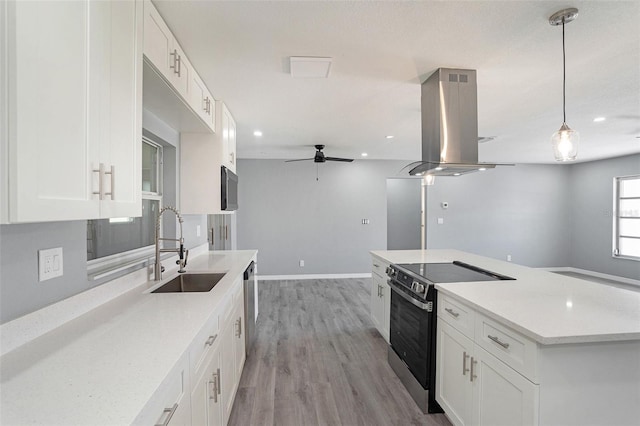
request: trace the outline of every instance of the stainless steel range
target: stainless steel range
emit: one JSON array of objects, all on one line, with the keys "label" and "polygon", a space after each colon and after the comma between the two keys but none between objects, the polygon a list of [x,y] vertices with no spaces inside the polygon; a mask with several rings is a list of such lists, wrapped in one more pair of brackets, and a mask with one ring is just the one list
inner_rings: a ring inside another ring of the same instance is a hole
[{"label": "stainless steel range", "polygon": [[435,394],[429,391],[435,388],[435,368],[437,292],[434,283],[490,281],[514,279],[482,269],[459,261],[448,263],[393,264],[387,270],[388,282],[392,290],[390,316],[390,345],[388,353],[388,362],[424,413],[443,412],[435,400]]}]

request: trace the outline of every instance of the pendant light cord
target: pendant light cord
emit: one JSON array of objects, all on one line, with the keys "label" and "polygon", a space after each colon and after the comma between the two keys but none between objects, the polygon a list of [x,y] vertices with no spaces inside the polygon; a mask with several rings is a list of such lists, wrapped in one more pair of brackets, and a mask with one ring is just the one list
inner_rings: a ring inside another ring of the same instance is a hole
[{"label": "pendant light cord", "polygon": [[563,63],[563,124],[566,124],[566,69],[565,46],[565,19],[563,16],[562,21],[562,41]]}]

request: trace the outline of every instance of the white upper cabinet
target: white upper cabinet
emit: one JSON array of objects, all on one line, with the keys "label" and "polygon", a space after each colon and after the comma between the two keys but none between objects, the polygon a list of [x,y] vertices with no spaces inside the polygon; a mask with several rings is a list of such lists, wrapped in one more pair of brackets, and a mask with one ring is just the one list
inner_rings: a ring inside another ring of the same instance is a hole
[{"label": "white upper cabinet", "polygon": [[140,177],[142,70],[142,3],[131,0],[120,2],[96,2],[86,1],[64,2],[2,2],[1,23],[8,37],[1,53],[2,91],[2,154],[4,172],[2,176],[2,223],[11,223],[86,219],[120,216],[137,216],[141,214]]},{"label": "white upper cabinet", "polygon": [[222,164],[235,173],[236,169],[236,124],[234,119],[227,107],[224,103],[220,102],[222,113],[221,121],[222,119],[222,147],[223,151]]},{"label": "white upper cabinet", "polygon": [[[170,89],[156,81],[145,82],[145,107],[180,131],[197,132],[203,130],[210,132],[215,132],[215,104],[213,97],[201,78],[191,64],[180,45],[151,1],[145,0],[144,5],[144,54],[146,61],[167,84]],[[152,74],[147,76],[153,78]]]},{"label": "white upper cabinet", "polygon": [[189,103],[202,120],[215,131],[215,123],[216,103],[206,86],[198,74],[195,71],[191,73],[191,78],[189,86]]}]

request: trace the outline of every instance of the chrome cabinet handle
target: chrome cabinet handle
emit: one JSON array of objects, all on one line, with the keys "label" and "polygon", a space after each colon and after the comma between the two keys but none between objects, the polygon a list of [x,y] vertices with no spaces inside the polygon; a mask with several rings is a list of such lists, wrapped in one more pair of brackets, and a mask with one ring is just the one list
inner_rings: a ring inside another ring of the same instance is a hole
[{"label": "chrome cabinet handle", "polygon": [[220,368],[217,368],[216,376],[217,384],[217,392],[219,396],[221,392],[220,377]]},{"label": "chrome cabinet handle", "polygon": [[109,174],[110,176],[110,192],[103,192],[105,196],[110,196],[110,200],[114,200],[115,188],[115,166],[112,165],[109,172],[104,171],[104,175]]},{"label": "chrome cabinet handle", "polygon": [[177,74],[179,78],[180,76],[181,78],[181,55],[178,54],[177,49],[173,49],[175,50],[169,55],[174,57],[173,58],[173,65],[169,66],[174,70],[174,74]]},{"label": "chrome cabinet handle", "polygon": [[471,356],[470,374],[470,382],[473,382],[473,379],[478,377],[477,376],[474,372],[474,365],[477,364],[477,360],[474,360],[473,356],[472,358]]},{"label": "chrome cabinet handle", "polygon": [[242,318],[238,318],[236,321],[236,326],[237,328],[236,333],[236,337],[241,337],[242,333],[242,322],[241,324]]},{"label": "chrome cabinet handle", "polygon": [[[99,200],[104,200],[109,195],[112,201],[114,198],[115,174],[115,166],[110,166],[110,171],[106,171],[104,163],[100,163],[98,169],[92,169],[92,172],[97,173],[99,179],[98,184],[100,190],[91,192],[95,195],[99,195]],[[111,192],[105,192],[104,185],[104,176],[108,174],[110,175]]]},{"label": "chrome cabinet handle", "polygon": [[212,376],[212,380],[208,383],[213,386],[212,395],[210,393],[209,399],[213,399],[215,404],[216,403],[218,402],[218,393],[219,395],[218,383],[217,374],[213,372]]},{"label": "chrome cabinet handle", "polygon": [[459,317],[460,314],[459,313],[454,311],[453,309],[449,308],[445,308],[445,311],[449,313],[451,315],[456,318]]},{"label": "chrome cabinet handle", "polygon": [[92,169],[92,172],[97,173],[98,173],[98,187],[99,185],[98,191],[93,191],[94,196],[95,195],[99,195],[99,200],[103,200],[104,198],[103,178],[104,172],[104,164],[100,163],[98,169]]},{"label": "chrome cabinet handle", "polygon": [[500,339],[496,336],[487,335],[488,338],[499,345],[505,349],[508,349],[510,345],[508,343],[500,341]]},{"label": "chrome cabinet handle", "polygon": [[465,350],[463,353],[463,362],[462,373],[463,377],[469,370],[466,366],[466,361],[469,356],[466,352]]},{"label": "chrome cabinet handle", "polygon": [[177,49],[173,49],[175,50],[169,55],[173,57],[173,65],[170,65],[170,68],[174,70],[174,73],[177,73],[176,68],[177,70],[177,60],[178,56]]},{"label": "chrome cabinet handle", "polygon": [[205,346],[212,346],[215,341],[217,337],[217,333],[216,335],[213,335],[209,336],[209,337],[205,343]]},{"label": "chrome cabinet handle", "polygon": [[381,298],[384,297],[384,287],[382,286],[380,286],[380,296]]},{"label": "chrome cabinet handle", "polygon": [[374,263],[373,266],[377,268],[379,267],[379,265]]},{"label": "chrome cabinet handle", "polygon": [[163,415],[168,413],[168,414],[164,422],[160,423],[158,423],[154,426],[167,426],[169,423],[174,414],[178,407],[178,403],[176,403],[170,408],[165,408],[163,411]]}]

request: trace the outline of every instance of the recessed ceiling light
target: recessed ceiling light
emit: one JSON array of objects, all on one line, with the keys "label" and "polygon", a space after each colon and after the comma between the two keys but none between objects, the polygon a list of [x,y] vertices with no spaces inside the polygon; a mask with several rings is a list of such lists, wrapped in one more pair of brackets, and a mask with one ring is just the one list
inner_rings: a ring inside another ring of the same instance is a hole
[{"label": "recessed ceiling light", "polygon": [[387,134],[386,139],[392,139],[395,137],[392,135],[388,135]]},{"label": "recessed ceiling light", "polygon": [[460,173],[454,173],[453,176],[459,176],[462,174]]},{"label": "recessed ceiling light", "polygon": [[593,122],[602,122],[606,120],[606,117],[597,117],[593,119]]},{"label": "recessed ceiling light", "polygon": [[487,169],[483,167],[482,167],[477,170],[481,171],[485,171]]},{"label": "recessed ceiling light", "polygon": [[444,169],[441,167],[436,167],[435,169],[436,171],[440,171]]},{"label": "recessed ceiling light", "polygon": [[260,137],[263,135],[261,131],[259,130],[255,130],[253,134],[255,135],[253,136]]},{"label": "recessed ceiling light", "polygon": [[365,152],[364,152],[360,155],[363,157],[367,157],[369,155]]}]

